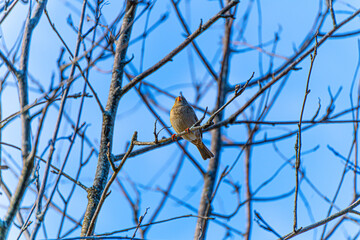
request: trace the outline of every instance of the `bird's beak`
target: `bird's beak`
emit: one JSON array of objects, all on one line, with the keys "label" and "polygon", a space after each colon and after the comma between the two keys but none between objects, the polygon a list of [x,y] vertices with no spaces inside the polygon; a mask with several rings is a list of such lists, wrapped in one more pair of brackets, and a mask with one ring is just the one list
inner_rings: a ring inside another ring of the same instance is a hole
[{"label": "bird's beak", "polygon": [[181,97],[179,95],[177,98],[176,96],[175,102],[181,102]]}]

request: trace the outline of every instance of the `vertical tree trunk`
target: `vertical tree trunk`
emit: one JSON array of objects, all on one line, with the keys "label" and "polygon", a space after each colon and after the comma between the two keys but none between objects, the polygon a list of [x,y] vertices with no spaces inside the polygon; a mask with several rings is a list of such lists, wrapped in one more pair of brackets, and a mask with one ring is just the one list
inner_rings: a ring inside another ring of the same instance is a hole
[{"label": "vertical tree trunk", "polygon": [[128,0],[126,4],[126,12],[124,17],[120,35],[116,43],[116,47],[112,77],[107,104],[104,112],[103,113],[103,118],[101,136],[100,147],[96,172],[94,182],[92,187],[88,193],[88,203],[81,231],[81,236],[85,236],[91,234],[88,229],[89,227],[105,186],[107,182],[110,166],[107,153],[111,153],[114,127],[115,123],[115,118],[120,98],[124,68],[127,60],[125,59],[132,28],[135,16],[137,1],[135,0]]},{"label": "vertical tree trunk", "polygon": [[[207,217],[211,215],[211,206],[212,196],[216,180],[218,169],[222,142],[221,137],[222,132],[220,127],[212,131],[212,142],[211,147],[213,154],[214,152],[215,157],[210,159],[207,172],[204,178],[204,184],[199,207],[198,212],[198,216],[202,216]],[[225,102],[226,98],[226,87],[228,83],[229,67],[229,62],[231,50],[230,48],[231,30],[233,19],[231,18],[226,18],[225,27],[225,33],[223,43],[223,50],[221,68],[220,74],[217,83],[218,84],[217,99],[215,109],[219,109]],[[198,218],[194,236],[194,240],[201,240],[205,239],[208,224],[208,220],[203,218]],[[215,117],[214,122],[215,124],[223,119],[223,110]]]},{"label": "vertical tree trunk", "polygon": [[18,82],[20,107],[21,111],[20,117],[21,121],[21,149],[23,165],[20,177],[14,193],[11,198],[9,207],[4,218],[0,223],[0,239],[6,239],[8,233],[14,218],[19,209],[27,188],[34,165],[34,157],[28,157],[31,150],[31,136],[30,129],[31,131],[29,111],[27,108],[28,102],[28,81],[27,77],[28,71],[28,66],[31,38],[32,34],[40,19],[48,0],[39,0],[37,4],[32,16],[30,11],[26,23],[22,42],[22,46],[19,71],[15,74]]}]

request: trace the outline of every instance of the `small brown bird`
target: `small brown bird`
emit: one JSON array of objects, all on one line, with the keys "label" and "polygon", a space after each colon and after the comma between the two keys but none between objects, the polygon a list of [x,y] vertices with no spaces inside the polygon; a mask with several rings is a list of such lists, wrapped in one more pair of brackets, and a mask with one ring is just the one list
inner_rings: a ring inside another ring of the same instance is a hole
[{"label": "small brown bird", "polygon": [[[198,149],[201,155],[204,160],[214,157],[213,153],[205,146],[202,140],[202,134],[201,130],[197,130],[189,132],[189,128],[193,126],[198,120],[194,110],[188,103],[185,98],[181,95],[175,99],[175,103],[170,112],[170,121],[172,126],[177,133],[180,133],[186,130],[188,133],[182,136],[185,140],[189,141],[195,145]],[[175,134],[172,137],[174,140]]]}]

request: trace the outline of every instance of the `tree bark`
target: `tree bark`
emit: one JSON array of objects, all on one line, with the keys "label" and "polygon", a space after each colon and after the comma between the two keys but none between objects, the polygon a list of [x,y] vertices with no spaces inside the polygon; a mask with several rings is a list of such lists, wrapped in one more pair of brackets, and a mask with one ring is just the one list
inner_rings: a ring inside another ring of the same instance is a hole
[{"label": "tree bark", "polygon": [[[222,132],[220,127],[212,131],[212,140],[211,149],[215,156],[215,157],[210,159],[207,172],[204,178],[204,184],[199,207],[198,212],[198,216],[209,217],[211,214],[211,209],[212,195],[213,193],[217,175],[220,157],[220,152],[222,144],[221,138]],[[231,18],[226,18],[225,26],[224,45],[222,57],[222,61],[220,74],[217,83],[218,84],[217,99],[215,109],[219,109],[226,101],[226,88],[228,81],[229,70],[230,48],[231,30],[233,19]],[[201,240],[205,239],[208,224],[208,220],[204,218],[198,218],[196,227],[195,231],[194,240]],[[214,119],[215,124],[223,120],[223,110]]]},{"label": "tree bark", "polygon": [[114,127],[115,123],[115,118],[118,106],[121,96],[121,89],[124,69],[126,62],[126,54],[133,24],[137,5],[137,1],[132,0],[128,0],[126,4],[126,12],[124,17],[120,35],[116,43],[116,49],[112,74],[112,78],[109,91],[109,95],[106,107],[103,113],[103,118],[101,136],[100,147],[96,172],[94,182],[88,193],[88,203],[84,218],[81,232],[81,236],[86,236],[92,233],[87,231],[89,227],[105,186],[107,182],[110,166],[107,154],[109,151],[111,154]]}]

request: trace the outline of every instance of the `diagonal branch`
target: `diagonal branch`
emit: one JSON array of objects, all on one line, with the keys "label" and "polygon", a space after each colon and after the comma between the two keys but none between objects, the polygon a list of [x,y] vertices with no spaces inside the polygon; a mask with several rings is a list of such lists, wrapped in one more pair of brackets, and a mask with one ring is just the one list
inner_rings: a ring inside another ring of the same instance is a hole
[{"label": "diagonal branch", "polygon": [[348,207],[326,218],[315,223],[302,228],[295,232],[288,234],[281,238],[279,239],[290,239],[298,235],[313,229],[325,224],[341,216],[343,216],[348,213],[351,213],[353,209],[359,205],[360,205],[360,199],[359,199]]},{"label": "diagonal branch", "polygon": [[[114,181],[125,163],[134,146],[134,142],[136,141],[137,137],[137,132],[134,132],[131,142],[131,143],[125,155],[120,163],[118,167],[115,167],[114,172],[111,177],[109,181],[107,183],[103,191],[95,212],[92,218],[89,226],[88,229],[87,235],[91,235],[89,234],[94,231],[95,223],[100,212],[100,210],[108,194],[108,191],[111,185]],[[113,165],[112,159],[108,157],[108,161],[112,163]]]},{"label": "diagonal branch", "polygon": [[219,11],[215,16],[210,19],[204,24],[200,24],[199,28],[189,36],[186,39],[186,40],[177,47],[165,57],[153,66],[150,68],[146,70],[134,78],[126,85],[122,88],[121,95],[123,95],[126,93],[146,77],[157,70],[168,62],[171,61],[174,56],[175,56],[188,45],[197,37],[206,30],[214,23],[221,18],[222,18],[227,11],[238,4],[240,0],[234,0],[229,3],[229,4]]}]

